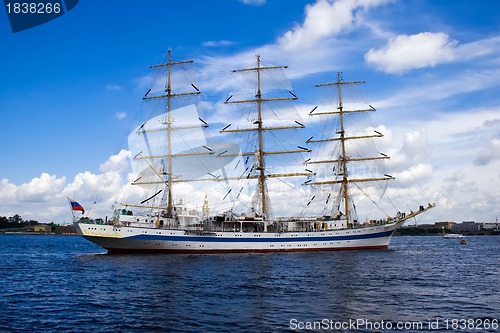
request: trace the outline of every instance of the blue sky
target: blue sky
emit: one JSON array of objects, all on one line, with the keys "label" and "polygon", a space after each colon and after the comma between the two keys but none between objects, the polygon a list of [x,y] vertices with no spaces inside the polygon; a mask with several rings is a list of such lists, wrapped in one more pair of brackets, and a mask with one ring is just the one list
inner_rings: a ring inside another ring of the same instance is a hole
[{"label": "blue sky", "polygon": [[[90,200],[89,192],[95,191],[105,165],[124,162],[125,138],[136,122],[149,66],[163,60],[166,49],[171,49],[177,59],[195,59],[201,71],[217,74],[251,64],[258,52],[269,64],[290,66],[288,75],[299,98],[299,107],[307,108],[314,103],[308,92],[314,83],[331,81],[339,69],[348,80],[366,80],[365,95],[378,110],[373,122],[384,127],[392,165],[399,180],[418,179],[419,184],[405,191],[407,196],[426,202],[435,201],[439,207],[428,213],[423,222],[472,220],[491,222],[500,214],[500,96],[498,92],[500,84],[500,7],[495,1],[367,0],[313,1],[257,0],[196,1],[192,2],[150,0],[140,1],[81,1],[72,11],[46,24],[18,33],[11,32],[5,11],[0,10],[0,43],[2,47],[0,66],[0,116],[2,120],[0,178],[0,216],[19,215],[45,222],[62,222],[71,218],[65,202],[65,196],[75,196],[84,202]],[[108,192],[117,191],[128,183],[127,175],[122,175],[112,181]],[[217,80],[207,80],[205,90],[215,96]]]}]

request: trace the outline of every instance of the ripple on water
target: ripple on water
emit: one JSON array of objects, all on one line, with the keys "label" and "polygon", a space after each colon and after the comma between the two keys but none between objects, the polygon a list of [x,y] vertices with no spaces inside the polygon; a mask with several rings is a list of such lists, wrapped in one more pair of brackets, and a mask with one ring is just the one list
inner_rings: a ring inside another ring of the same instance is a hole
[{"label": "ripple on water", "polygon": [[426,321],[430,319],[477,318],[500,318],[500,297],[496,287],[500,278],[497,259],[500,237],[470,237],[467,247],[436,237],[394,237],[389,251],[373,251],[208,255],[106,255],[101,249],[78,237],[62,236],[0,236],[1,311],[0,318],[0,331],[75,332],[85,331],[106,332],[288,332],[291,318],[301,321],[318,321],[324,319],[339,321],[361,318],[395,321]]}]

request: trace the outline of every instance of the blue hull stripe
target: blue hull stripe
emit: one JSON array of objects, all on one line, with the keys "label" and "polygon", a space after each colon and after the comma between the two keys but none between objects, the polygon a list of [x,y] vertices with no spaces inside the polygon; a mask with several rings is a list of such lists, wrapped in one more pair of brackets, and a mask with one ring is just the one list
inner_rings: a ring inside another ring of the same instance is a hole
[{"label": "blue hull stripe", "polygon": [[336,241],[357,240],[378,238],[391,236],[393,230],[375,233],[354,235],[336,236],[312,237],[285,237],[281,238],[279,237],[273,238],[259,237],[247,238],[239,237],[235,238],[219,237],[211,235],[190,236],[154,235],[147,235],[145,234],[128,237],[126,239],[156,241],[187,242],[232,242],[236,243],[257,242],[294,242],[319,241],[317,242],[326,241]]}]

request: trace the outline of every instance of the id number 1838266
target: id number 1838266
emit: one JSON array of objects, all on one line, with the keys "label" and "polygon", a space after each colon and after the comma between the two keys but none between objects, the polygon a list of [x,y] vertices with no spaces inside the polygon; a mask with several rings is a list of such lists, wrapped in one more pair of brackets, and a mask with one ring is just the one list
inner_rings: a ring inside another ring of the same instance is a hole
[{"label": "id number 1838266", "polygon": [[8,14],[50,14],[54,13],[57,14],[61,12],[61,4],[58,2],[51,3],[51,2],[44,3],[40,2],[38,3],[34,2],[28,3],[30,2],[21,2],[23,3],[18,2],[10,3],[10,2],[5,5]]},{"label": "id number 1838266", "polygon": [[477,319],[447,319],[444,321],[446,329],[459,330],[497,330],[499,327],[499,323],[498,319],[479,318]]}]

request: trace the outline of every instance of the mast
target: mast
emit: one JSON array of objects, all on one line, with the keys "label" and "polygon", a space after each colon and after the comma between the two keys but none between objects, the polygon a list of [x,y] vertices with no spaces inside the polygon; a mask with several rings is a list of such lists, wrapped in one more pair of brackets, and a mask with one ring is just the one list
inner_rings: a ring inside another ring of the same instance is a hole
[{"label": "mast", "polygon": [[339,109],[340,134],[341,150],[342,154],[341,159],[341,168],[343,176],[342,181],[342,191],[344,199],[345,207],[345,213],[346,221],[349,221],[349,199],[347,183],[347,163],[345,145],[345,134],[343,120],[343,114],[342,93],[340,81],[340,71],[337,74],[337,87],[339,102],[338,111]]},{"label": "mast", "polygon": [[265,151],[264,131],[291,129],[298,128],[304,128],[304,125],[297,121],[295,123],[298,125],[282,126],[276,126],[268,127],[264,125],[262,108],[262,104],[266,102],[296,100],[297,98],[291,91],[290,94],[294,97],[285,97],[269,98],[263,97],[261,83],[261,72],[276,69],[286,69],[288,66],[270,66],[262,67],[260,59],[260,55],[257,55],[257,66],[252,68],[233,70],[233,73],[255,71],[257,75],[257,92],[254,99],[229,101],[232,95],[225,101],[225,104],[250,103],[257,103],[257,120],[253,123],[256,127],[233,129],[228,129],[230,125],[227,126],[219,132],[223,133],[253,131],[257,131],[258,135],[258,146],[256,152],[243,152],[242,155],[247,156],[256,155],[257,159],[257,168],[258,172],[257,179],[257,186],[262,203],[261,212],[265,219],[269,217],[269,211],[266,184],[266,180],[270,178],[300,176],[310,176],[313,172],[276,174],[266,174],[265,156],[273,154],[280,154],[295,153],[310,152],[309,148],[297,147],[300,149],[294,149],[275,151]]},{"label": "mast", "polygon": [[354,179],[349,177],[348,163],[355,162],[372,160],[389,159],[390,157],[380,152],[381,156],[363,157],[349,157],[346,150],[346,141],[379,137],[383,137],[382,133],[375,131],[374,135],[368,135],[346,136],[345,131],[344,122],[346,114],[352,113],[376,111],[370,104],[370,109],[358,110],[344,110],[343,104],[342,85],[356,85],[366,83],[363,81],[341,81],[341,72],[337,72],[337,82],[316,85],[316,87],[320,87],[337,86],[338,102],[337,111],[321,112],[314,112],[316,108],[308,114],[311,116],[326,115],[338,115],[340,129],[337,131],[338,137],[317,140],[309,139],[306,143],[340,141],[340,155],[337,159],[309,161],[305,164],[337,163],[340,169],[334,176],[342,175],[341,180],[330,180],[318,182],[308,182],[307,185],[323,185],[340,184],[340,194],[344,201],[344,212],[348,228],[351,224],[350,220],[351,216],[350,209],[349,184],[352,183],[372,181],[382,181],[394,179],[395,178],[387,174],[383,177],[361,178]]},{"label": "mast", "polygon": [[262,214],[267,217],[267,203],[265,183],[266,179],[265,172],[265,164],[263,146],[263,138],[262,115],[262,104],[261,81],[260,56],[259,54],[257,57],[257,94],[258,120],[258,127],[259,149],[258,155],[259,157],[259,168],[260,172],[258,180],[258,185],[260,190],[262,203]]},{"label": "mast", "polygon": [[167,158],[168,163],[167,172],[167,186],[168,192],[167,215],[168,219],[173,217],[173,209],[172,186],[172,177],[173,173],[172,162],[172,153],[171,136],[172,132],[171,111],[171,101],[172,97],[171,84],[171,65],[172,67],[171,58],[171,52],[172,51],[168,50],[167,69],[167,87],[166,91],[167,97],[167,145],[168,143]]},{"label": "mast", "polygon": [[[193,60],[172,62],[171,59],[171,50],[168,50],[167,55],[167,63],[150,66],[150,69],[165,67],[167,67],[167,79],[165,93],[161,95],[148,97],[149,90],[143,98],[143,100],[160,99],[167,99],[167,104],[165,112],[166,114],[166,121],[165,121],[167,136],[166,135],[167,145],[167,153],[165,157],[167,158],[167,168],[166,172],[167,179],[165,183],[168,192],[167,195],[167,205],[166,214],[168,218],[174,217],[173,210],[173,169],[172,160],[174,156],[172,149],[172,131],[176,129],[173,127],[172,108],[171,104],[172,98],[182,96],[200,94],[200,91],[192,84],[193,88],[197,91],[191,92],[177,93],[173,93],[172,90],[171,69],[173,66],[185,64],[193,63]],[[158,158],[162,156],[147,156],[144,158]],[[188,129],[192,127],[184,127]]]}]

